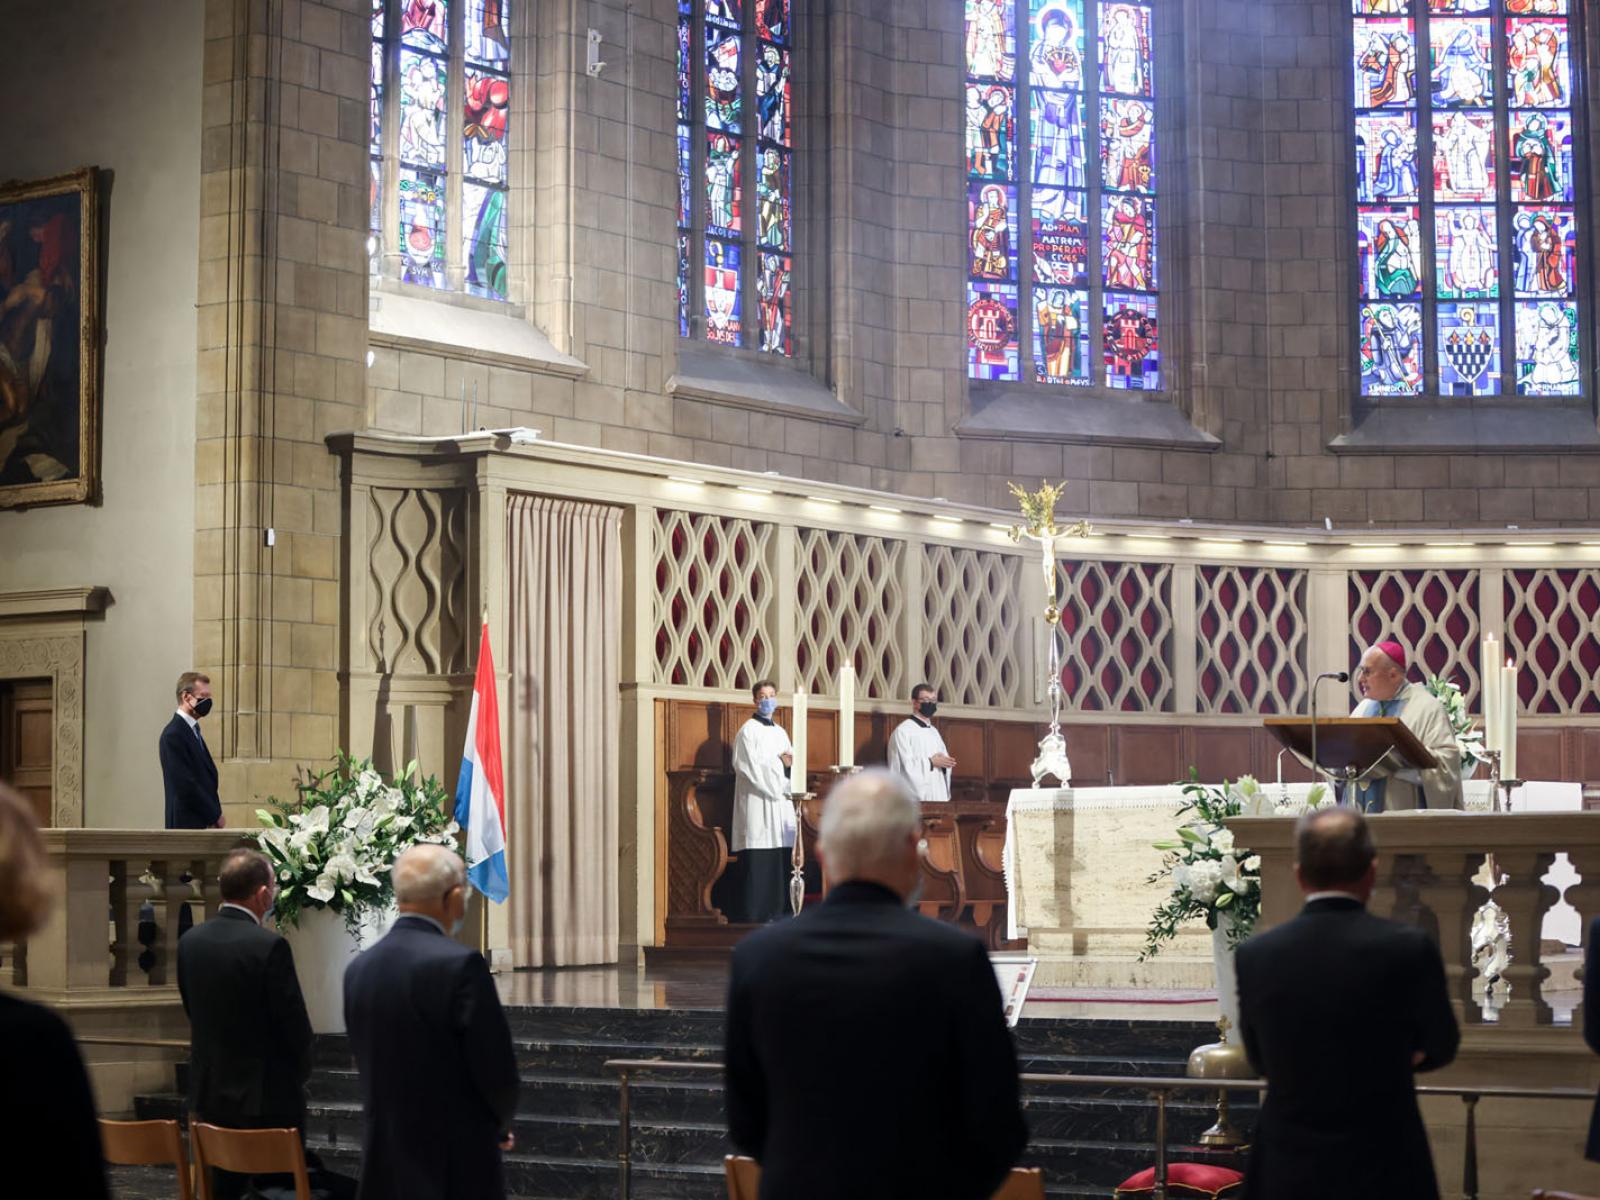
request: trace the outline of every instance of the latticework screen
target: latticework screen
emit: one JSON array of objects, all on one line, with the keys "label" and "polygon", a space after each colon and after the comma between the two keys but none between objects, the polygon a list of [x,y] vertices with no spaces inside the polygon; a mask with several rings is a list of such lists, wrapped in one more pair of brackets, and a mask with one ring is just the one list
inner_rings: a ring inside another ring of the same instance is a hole
[{"label": "latticework screen", "polygon": [[1307,649],[1306,572],[1296,569],[1203,564],[1196,572],[1197,708],[1204,713],[1283,713],[1299,711],[1307,686],[1306,653]]},{"label": "latticework screen", "polygon": [[1352,571],[1349,576],[1349,603],[1352,663],[1373,642],[1392,639],[1406,647],[1413,665],[1413,676],[1438,675],[1460,685],[1470,709],[1478,704],[1480,672],[1479,573],[1470,569],[1395,569]]},{"label": "latticework screen", "polygon": [[1164,712],[1174,709],[1172,659],[1171,565],[1154,563],[1114,563],[1062,560],[1061,621],[1065,644],[1062,678],[1066,708],[1078,710]]},{"label": "latticework screen", "polygon": [[747,689],[773,668],[772,612],[774,588],[770,548],[774,526],[744,519],[674,511],[656,511],[654,535],[655,604],[654,617],[655,682],[688,686]]},{"label": "latticework screen", "polygon": [[1020,619],[1017,584],[1019,557],[932,544],[924,546],[924,654],[921,678],[937,687],[944,703],[1012,708],[1021,704],[1023,676],[1017,653]]},{"label": "latticework screen", "polygon": [[1571,714],[1600,712],[1600,571],[1590,567],[1565,569],[1515,569],[1504,572],[1506,648],[1519,666],[1518,683],[1523,710],[1530,713]]},{"label": "latticework screen", "polygon": [[903,577],[905,543],[893,539],[804,527],[797,531],[796,596],[796,685],[812,694],[835,695],[837,671],[846,662],[853,663],[857,676],[857,695],[878,699],[898,699],[914,681],[907,679],[903,623],[907,611]]}]

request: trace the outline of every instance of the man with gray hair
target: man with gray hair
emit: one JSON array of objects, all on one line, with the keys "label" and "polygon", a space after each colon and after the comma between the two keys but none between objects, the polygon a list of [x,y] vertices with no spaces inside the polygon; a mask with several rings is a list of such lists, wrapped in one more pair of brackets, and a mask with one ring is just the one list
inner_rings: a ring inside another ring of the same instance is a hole
[{"label": "man with gray hair", "polygon": [[480,953],[456,941],[466,908],[466,872],[455,849],[426,843],[403,852],[391,871],[400,915],[387,935],[349,964],[345,976],[344,1006],[349,1039],[361,1077],[365,1123],[360,1189],[362,1200],[500,1200],[506,1195],[500,1151],[510,1149],[519,1081],[511,1033],[487,965]]},{"label": "man with gray hair", "polygon": [[970,935],[910,911],[920,879],[921,811],[902,779],[885,770],[870,770],[846,779],[826,797],[817,851],[831,888],[822,904],[745,938],[732,955],[726,1035],[726,1099],[731,1142],[762,1164],[762,1200],[883,1200],[895,1197],[939,1196],[948,1200],[983,1200],[993,1194],[1026,1144],[1015,1055],[994,974],[983,946]]}]

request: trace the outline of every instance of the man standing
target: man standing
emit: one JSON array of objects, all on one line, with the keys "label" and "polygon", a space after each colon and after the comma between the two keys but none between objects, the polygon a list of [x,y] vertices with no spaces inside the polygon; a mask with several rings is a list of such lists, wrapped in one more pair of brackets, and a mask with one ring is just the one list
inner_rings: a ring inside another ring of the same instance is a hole
[{"label": "man standing", "polygon": [[159,754],[164,779],[165,801],[165,827],[169,829],[225,828],[225,823],[218,792],[218,773],[200,730],[200,720],[211,711],[212,701],[209,677],[190,670],[180,676],[176,687],[177,710],[160,735]]},{"label": "man standing", "polygon": [[941,734],[931,723],[938,706],[938,693],[931,684],[921,683],[911,693],[911,715],[897,727],[891,737],[888,754],[888,767],[904,779],[920,802],[942,802],[951,799],[951,771],[957,763],[948,753]]},{"label": "man standing", "polygon": [[737,858],[731,884],[730,917],[738,922],[767,923],[789,912],[786,877],[796,830],[790,778],[793,759],[790,737],[774,720],[777,705],[775,684],[763,679],[751,689],[757,711],[737,732],[733,749],[735,786],[730,850]]},{"label": "man standing", "polygon": [[1456,809],[1463,807],[1460,752],[1445,708],[1426,688],[1406,680],[1406,651],[1397,642],[1383,641],[1365,650],[1356,672],[1356,683],[1364,698],[1351,715],[1357,717],[1398,717],[1438,762],[1438,767],[1422,770],[1398,767],[1387,760],[1356,788],[1355,801],[1368,812],[1425,808]]},{"label": "man standing", "polygon": [[423,843],[399,856],[391,873],[400,915],[387,935],[351,962],[344,975],[344,1004],[348,1035],[361,1078],[365,1124],[359,1196],[364,1200],[504,1200],[505,1192],[501,1152],[513,1148],[511,1129],[520,1081],[509,1027],[486,962],[480,954],[453,939],[466,913],[466,872],[461,858],[451,848]]},{"label": "man standing", "polygon": [[[177,972],[179,991],[191,1025],[190,1109],[203,1121],[232,1128],[305,1128],[304,1086],[312,1071],[312,1034],[289,943],[260,924],[271,909],[276,891],[271,866],[260,852],[240,848],[227,855],[218,873],[222,904],[215,918],[195,927],[178,941]],[[243,1196],[248,1178],[218,1171],[218,1197]],[[317,1184],[325,1193],[353,1195],[351,1181],[317,1172]],[[293,1182],[286,1176],[255,1180],[257,1187]]]},{"label": "man standing", "polygon": [[1356,1196],[1439,1198],[1427,1136],[1415,1098],[1413,1073],[1443,1067],[1454,1058],[1460,1038],[1437,945],[1421,930],[1370,915],[1364,907],[1375,883],[1376,854],[1366,820],[1353,808],[1315,810],[1301,819],[1297,833],[1297,878],[1307,901],[1299,916],[1240,945],[1236,958],[1243,1042],[1252,1064],[1268,1081],[1246,1180],[1246,1200],[1335,1200]]},{"label": "man standing", "polygon": [[920,879],[920,809],[899,778],[879,768],[850,777],[831,792],[822,815],[818,852],[833,886],[822,905],[749,936],[734,950],[728,996],[725,1059],[729,1133],[734,1146],[762,1163],[761,1200],[854,1200],[934,1196],[949,1200],[983,1200],[992,1195],[1026,1144],[1015,1056],[992,966],[981,943],[964,932],[916,914],[906,906]]}]

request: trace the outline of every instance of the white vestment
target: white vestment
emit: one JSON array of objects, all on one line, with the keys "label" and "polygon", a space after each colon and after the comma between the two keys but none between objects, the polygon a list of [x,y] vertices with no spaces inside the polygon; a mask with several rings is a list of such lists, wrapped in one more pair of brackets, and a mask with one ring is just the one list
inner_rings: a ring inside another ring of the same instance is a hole
[{"label": "white vestment", "polygon": [[888,751],[888,767],[907,781],[916,797],[923,802],[942,802],[950,799],[950,769],[936,768],[931,763],[932,756],[947,754],[946,746],[938,730],[929,724],[912,717],[902,722],[891,736]]},{"label": "white vestment", "polygon": [[733,761],[735,776],[731,850],[788,848],[792,846],[795,832],[795,810],[790,794],[790,773],[780,756],[793,751],[789,736],[782,727],[751,717],[740,729],[734,742]]},{"label": "white vestment", "polygon": [[[1386,778],[1384,804],[1385,810],[1407,810],[1425,807],[1432,809],[1459,809],[1463,807],[1463,794],[1460,752],[1446,711],[1441,702],[1422,686],[1407,682],[1393,699],[1400,701],[1398,710],[1389,702],[1390,715],[1398,717],[1440,764],[1437,768],[1425,770],[1395,769],[1386,761],[1368,776],[1369,780]],[[1351,714],[1356,717],[1381,716],[1379,701],[1369,698],[1362,701]],[[1426,803],[1419,803],[1419,787]]]}]

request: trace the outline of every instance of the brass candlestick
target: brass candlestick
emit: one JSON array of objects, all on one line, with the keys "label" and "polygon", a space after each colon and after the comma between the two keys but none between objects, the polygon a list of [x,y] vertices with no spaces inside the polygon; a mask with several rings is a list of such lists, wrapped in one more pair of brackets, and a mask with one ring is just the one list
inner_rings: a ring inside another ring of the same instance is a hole
[{"label": "brass candlestick", "polygon": [[[1243,1047],[1227,1040],[1231,1024],[1226,1016],[1220,1016],[1217,1022],[1219,1040],[1196,1048],[1189,1057],[1186,1069],[1187,1077],[1205,1079],[1249,1079],[1253,1074]],[[1218,1088],[1215,1123],[1198,1137],[1199,1144],[1206,1146],[1235,1147],[1246,1144],[1246,1140],[1230,1122],[1227,1090],[1225,1086]]]},{"label": "brass candlestick", "polygon": [[791,876],[789,887],[792,914],[798,915],[803,908],[805,893],[804,873],[805,857],[803,845],[804,803],[815,798],[816,793],[808,791],[791,792],[791,799],[795,807],[795,832],[791,855]]}]

